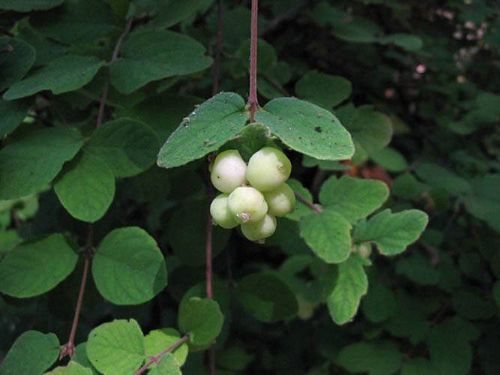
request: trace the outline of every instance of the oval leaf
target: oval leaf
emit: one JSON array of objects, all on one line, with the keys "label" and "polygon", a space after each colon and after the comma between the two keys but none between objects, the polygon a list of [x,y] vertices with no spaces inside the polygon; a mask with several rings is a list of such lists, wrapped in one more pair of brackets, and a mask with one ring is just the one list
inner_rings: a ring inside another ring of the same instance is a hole
[{"label": "oval leaf", "polygon": [[269,102],[256,113],[256,121],[268,126],[275,135],[291,148],[304,154],[323,160],[339,160],[348,159],[354,154],[354,147],[350,135],[334,115],[330,112],[313,104],[294,98],[278,98]]},{"label": "oval leaf", "polygon": [[167,285],[167,272],[164,258],[154,239],[143,229],[136,227],[127,227],[113,230],[100,243],[92,262],[92,274],[98,290],[104,298],[117,305],[133,305],[147,302],[159,293]]},{"label": "oval leaf", "polygon": [[0,199],[13,199],[29,195],[48,185],[62,169],[64,163],[74,157],[84,142],[79,134],[75,129],[47,128],[32,132],[17,142],[12,143],[3,148],[0,153]]},{"label": "oval leaf", "polygon": [[338,213],[330,209],[326,209],[320,213],[307,215],[300,220],[300,234],[307,244],[317,256],[327,263],[340,263],[344,261],[348,258],[351,251],[351,224],[342,216]]},{"label": "oval leaf", "polygon": [[161,149],[158,158],[158,165],[161,167],[170,168],[186,164],[191,161],[201,158],[209,153],[218,149],[229,140],[237,135],[244,126],[247,120],[247,114],[245,111],[245,103],[242,97],[234,93],[220,93],[200,105],[186,118],[183,121],[177,129],[168,139]]},{"label": "oval leaf", "polygon": [[70,274],[75,268],[78,257],[63,235],[61,234],[54,234],[47,237],[34,241],[24,243],[15,248],[6,255],[0,263],[0,292],[14,297],[23,298],[36,296],[44,293],[54,288]]},{"label": "oval leaf", "polygon": [[61,203],[70,214],[77,219],[92,223],[100,219],[106,212],[113,200],[115,189],[115,181],[113,173],[104,161],[89,153],[83,152],[77,159],[72,161],[57,180],[54,186],[54,189]]},{"label": "oval leaf", "polygon": [[140,327],[135,320],[116,320],[101,325],[92,330],[89,335],[86,347],[88,357],[93,366],[99,371],[107,375],[116,375],[133,374],[141,365],[145,359],[144,338]]},{"label": "oval leaf", "polygon": [[203,346],[211,344],[219,334],[222,328],[224,318],[217,302],[210,299],[202,299],[198,297],[191,297],[180,305],[178,320],[179,328],[184,332],[188,334],[190,338],[190,343],[196,346]]},{"label": "oval leaf", "polygon": [[20,335],[16,340],[4,359],[0,367],[0,375],[29,374],[41,374],[50,367],[57,360],[59,353],[59,342],[57,336],[51,333],[47,335],[37,331],[27,331]]}]

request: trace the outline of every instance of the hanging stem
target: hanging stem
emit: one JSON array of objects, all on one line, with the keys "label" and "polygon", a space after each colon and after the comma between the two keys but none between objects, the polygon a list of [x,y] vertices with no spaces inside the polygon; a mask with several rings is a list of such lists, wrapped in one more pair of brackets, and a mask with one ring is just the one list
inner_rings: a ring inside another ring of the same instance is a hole
[{"label": "hanging stem", "polygon": [[77,299],[73,321],[69,337],[67,342],[61,349],[59,358],[61,359],[67,356],[73,357],[74,353],[75,345],[74,346],[75,339],[80,317],[85,292],[88,278],[88,275],[92,253],[93,229],[91,225],[89,226],[86,245],[85,246],[84,265],[81,282]]},{"label": "hanging stem", "polygon": [[251,13],[251,32],[250,55],[250,79],[249,96],[247,104],[249,108],[250,114],[250,122],[255,122],[255,114],[259,106],[257,94],[257,56],[258,34],[258,0],[252,0]]}]

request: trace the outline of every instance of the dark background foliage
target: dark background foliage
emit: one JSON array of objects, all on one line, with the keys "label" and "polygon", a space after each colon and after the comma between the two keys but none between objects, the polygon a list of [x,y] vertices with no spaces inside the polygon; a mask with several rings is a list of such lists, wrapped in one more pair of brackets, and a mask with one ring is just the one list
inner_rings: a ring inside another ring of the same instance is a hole
[{"label": "dark background foliage", "polygon": [[[325,204],[318,194],[333,175],[382,180],[392,192],[384,207],[397,211],[415,208],[427,212],[430,222],[419,241],[397,257],[383,257],[374,249],[367,272],[369,287],[352,322],[334,323],[324,301],[335,285],[340,266],[325,263],[314,255],[301,237],[297,216],[280,220],[277,233],[263,245],[250,243],[237,233],[214,228],[214,293],[224,315],[224,325],[215,345],[218,374],[443,374],[499,374],[500,324],[500,205],[499,122],[500,6],[497,1],[475,0],[422,1],[372,0],[340,1],[260,0],[258,97],[262,105],[276,97],[295,96],[332,111],[352,135],[357,150],[351,162],[323,161],[289,150],[295,182],[297,191]],[[18,243],[61,232],[79,255],[74,268],[43,295],[23,296],[21,291],[8,292],[6,270],[0,272],[0,344],[0,363],[19,335],[28,330],[55,333],[63,344],[71,328],[86,254],[99,253],[101,240],[117,228],[137,226],[147,231],[130,233],[129,241],[158,244],[167,263],[168,284],[137,299],[138,306],[112,302],[125,297],[115,290],[98,293],[96,267],[92,267],[74,344],[85,343],[91,329],[114,319],[136,319],[144,333],[164,327],[176,327],[179,304],[185,295],[205,295],[205,249],[208,197],[206,159],[168,170],[155,166],[158,149],[194,107],[212,96],[214,80],[220,80],[220,89],[247,97],[250,11],[248,1],[223,1],[223,46],[219,73],[210,56],[216,56],[217,3],[209,0],[120,0],[0,1],[0,90],[4,90],[0,106],[0,264]],[[190,351],[183,374],[207,374],[207,351]],[[36,264],[42,275],[51,274],[64,253]],[[271,303],[277,322],[266,322],[265,311],[262,300]],[[82,158],[87,164],[71,179],[67,171]],[[256,281],[245,278],[261,270],[272,274]],[[83,349],[74,360],[90,367]],[[54,131],[32,141],[35,130]],[[102,182],[86,190],[85,178]],[[111,278],[113,266],[106,266],[103,278]],[[0,367],[0,374],[28,374],[17,372]],[[32,276],[28,288],[44,283]],[[357,307],[361,295],[348,301]],[[152,257],[148,265],[162,264]],[[106,167],[97,156],[107,159]]]}]

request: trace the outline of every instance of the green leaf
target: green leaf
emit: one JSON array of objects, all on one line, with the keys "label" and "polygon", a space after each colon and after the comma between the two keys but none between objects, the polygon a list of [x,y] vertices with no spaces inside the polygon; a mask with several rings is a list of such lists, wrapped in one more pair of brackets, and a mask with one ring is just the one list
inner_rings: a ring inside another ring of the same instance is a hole
[{"label": "green leaf", "polygon": [[28,12],[36,10],[45,10],[56,7],[63,3],[65,1],[63,0],[5,0],[0,0],[0,9],[17,11],[18,12]]},{"label": "green leaf", "polygon": [[372,106],[365,105],[357,108],[350,106],[343,107],[336,112],[341,122],[351,134],[356,148],[356,153],[355,157],[357,162],[362,162],[368,157],[376,153],[388,145],[392,137],[393,132],[390,118],[384,114],[374,110]]},{"label": "green leaf", "polygon": [[[301,182],[292,178],[287,181],[288,185],[293,189],[295,193],[301,195],[307,202],[313,203],[313,199],[312,195],[308,189],[303,186]],[[288,214],[287,218],[292,220],[299,221],[303,216],[307,216],[311,214],[311,208],[306,205],[297,199],[295,210]],[[273,237],[269,238],[272,242]],[[278,228],[279,231],[279,225]]]},{"label": "green leaf", "polygon": [[185,35],[163,30],[154,30],[133,32],[123,46],[121,58],[110,66],[111,83],[120,93],[129,94],[151,82],[169,77],[190,74],[206,69],[211,65],[212,58],[205,56],[205,48],[195,40]]},{"label": "green leaf", "polygon": [[116,320],[100,325],[92,330],[89,335],[86,348],[88,357],[93,366],[99,371],[107,375],[116,375],[133,374],[141,365],[145,359],[144,338],[140,327],[135,320]]},{"label": "green leaf", "polygon": [[115,189],[115,181],[113,173],[106,163],[92,154],[84,152],[74,160],[70,162],[56,181],[54,185],[54,189],[61,203],[72,216],[80,220],[92,223],[100,219],[107,211],[113,200]]},{"label": "green leaf", "polygon": [[104,64],[104,62],[94,57],[86,56],[68,55],[55,59],[47,65],[30,75],[26,78],[14,84],[7,90],[3,96],[4,99],[11,100],[29,96],[44,90],[50,90],[55,95],[76,90],[82,87],[91,81]]},{"label": "green leaf", "polygon": [[[2,91],[10,86],[14,83],[23,78],[33,65],[35,61],[35,50],[31,45],[21,39],[4,37],[0,37],[0,46],[3,50],[0,54],[5,56],[5,59],[1,62],[0,81],[0,91]],[[1,7],[1,0],[0,1],[0,9]]]},{"label": "green leaf", "polygon": [[357,313],[361,299],[368,292],[368,280],[363,267],[363,260],[361,257],[352,255],[349,259],[338,265],[338,275],[335,286],[332,293],[327,298],[327,304],[330,315],[333,321],[337,324],[341,325],[350,322]]},{"label": "green leaf", "polygon": [[139,304],[149,301],[161,291],[167,285],[167,272],[164,258],[154,239],[143,229],[136,227],[126,227],[113,230],[100,242],[92,263],[92,272],[96,286],[102,296],[111,302],[118,305],[132,305]]},{"label": "green leaf", "polygon": [[396,267],[396,273],[405,276],[417,285],[436,285],[440,279],[440,272],[438,268],[433,267],[428,258],[417,252],[416,252],[407,257],[398,260]]},{"label": "green leaf", "polygon": [[328,111],[313,104],[294,98],[278,98],[269,102],[256,113],[256,121],[262,123],[270,128],[273,133],[292,149],[321,160],[337,160],[348,159],[354,154],[354,147],[350,135],[334,115]]},{"label": "green leaf", "polygon": [[8,352],[0,366],[0,375],[29,374],[41,374],[50,367],[57,360],[59,353],[59,342],[57,336],[51,333],[47,335],[37,331],[27,331],[20,335],[16,340]]},{"label": "green leaf", "polygon": [[158,158],[158,164],[160,167],[169,168],[180,166],[197,159],[201,158],[209,153],[218,149],[229,140],[237,135],[243,128],[247,120],[247,115],[245,111],[245,103],[242,97],[234,93],[220,93],[203,103],[198,107],[187,117],[182,122],[177,129],[168,139],[161,149]]},{"label": "green leaf", "polygon": [[470,373],[472,362],[472,349],[470,344],[455,330],[450,330],[448,324],[444,323],[432,329],[428,341],[431,363],[437,370],[439,374],[444,374],[465,375]]},{"label": "green leaf", "polygon": [[179,310],[178,321],[179,328],[184,332],[188,334],[190,338],[190,343],[196,346],[203,346],[211,344],[219,334],[222,328],[224,317],[220,310],[218,303],[210,299],[203,299],[196,297],[192,297],[182,303]]},{"label": "green leaf", "polygon": [[36,296],[44,293],[54,288],[61,282],[74,270],[78,258],[77,255],[62,234],[54,234],[38,240],[23,243],[6,254],[0,263],[0,292],[14,297],[23,298]]},{"label": "green leaf", "polygon": [[400,33],[396,33],[379,38],[379,42],[382,44],[393,44],[404,49],[408,51],[415,51],[420,50],[423,46],[423,42],[421,38],[415,35]]},{"label": "green leaf", "polygon": [[314,71],[310,71],[303,76],[295,85],[295,91],[298,96],[323,107],[329,109],[339,104],[350,96],[352,92],[352,86],[349,80],[345,79],[344,77],[325,74]]},{"label": "green leaf", "polygon": [[430,361],[426,359],[422,358],[412,358],[412,359],[405,361],[401,369],[401,375],[439,375],[439,372],[435,370]]},{"label": "green leaf", "polygon": [[67,366],[61,366],[57,367],[51,371],[46,373],[45,375],[93,375],[93,374],[92,370],[81,365],[73,361],[70,361]]},{"label": "green leaf", "polygon": [[327,263],[339,263],[344,262],[348,258],[351,251],[351,224],[341,215],[335,211],[330,209],[324,209],[321,213],[308,215],[302,218],[300,222],[300,234],[307,244],[317,256]]},{"label": "green leaf", "polygon": [[344,347],[340,352],[337,359],[337,363],[342,367],[352,373],[367,373],[370,375],[388,375],[397,373],[401,367],[402,361],[402,355],[393,343],[385,341],[376,341],[374,342],[360,342]]},{"label": "green leaf", "polygon": [[116,177],[129,177],[134,176],[144,171],[154,164],[157,152],[159,148],[159,142],[154,132],[147,126],[140,122],[126,118],[122,118],[105,123],[94,132],[90,140],[85,146],[84,150],[98,157],[106,162]]},{"label": "green leaf", "polygon": [[[151,331],[146,335],[144,340],[145,344],[145,352],[147,357],[150,357],[156,355],[177,341],[181,338],[181,336],[178,331],[172,328],[165,328]],[[172,352],[173,357],[178,365],[181,366],[185,363],[188,353],[188,345],[184,343]]]},{"label": "green leaf", "polygon": [[175,130],[186,114],[193,110],[201,101],[199,98],[191,96],[185,96],[166,92],[160,95],[154,95],[150,97],[131,108],[125,108],[123,112],[123,117],[128,117],[137,120],[146,124],[154,130],[160,140],[165,140]]},{"label": "green leaf", "polygon": [[[174,253],[180,260],[184,264],[192,266],[199,266],[205,264],[205,251],[206,241],[205,236],[199,235],[193,235],[193,233],[205,233],[208,217],[209,202],[205,200],[200,201],[196,200],[191,202],[187,202],[174,212],[167,225],[167,238]],[[213,256],[215,256],[223,250],[229,239],[231,232],[220,227],[213,227]]]},{"label": "green leaf", "polygon": [[114,32],[119,33],[121,27],[117,27],[115,18],[111,8],[105,1],[99,0],[65,0],[63,6],[55,12],[47,12],[36,14],[30,17],[39,34],[45,35],[61,43],[72,45],[78,44],[85,45],[97,44],[98,41],[110,35]]},{"label": "green leaf", "polygon": [[237,290],[237,297],[249,314],[259,321],[270,323],[285,320],[291,318],[297,314],[298,306],[296,298],[289,286],[276,276],[267,272],[250,274],[246,276],[238,283]]},{"label": "green leaf", "polygon": [[490,174],[471,180],[471,192],[466,197],[464,202],[467,211],[476,217],[487,222],[492,228],[498,232],[500,232],[500,215],[498,214],[500,211],[500,197],[498,193],[498,188],[500,185],[500,174]]},{"label": "green leaf", "polygon": [[207,3],[210,6],[211,0],[185,0],[181,1],[168,1],[160,7],[157,17],[153,21],[156,26],[168,28],[185,20],[207,7]]},{"label": "green leaf", "polygon": [[151,369],[148,373],[148,375],[182,375],[179,364],[177,362],[174,356],[170,354],[166,354],[160,361],[157,366]]},{"label": "green leaf", "polygon": [[18,141],[7,145],[0,152],[0,195],[0,199],[13,199],[29,195],[36,192],[50,183],[62,169],[64,163],[74,157],[84,142],[77,130],[66,128],[45,128],[30,133]]},{"label": "green leaf", "polygon": [[382,167],[386,170],[390,172],[402,172],[408,168],[408,164],[404,156],[398,151],[390,147],[386,147],[371,156],[374,162]]},{"label": "green leaf", "polygon": [[500,309],[500,281],[497,281],[494,285],[492,290],[493,298],[498,308]]},{"label": "green leaf", "polygon": [[373,283],[367,295],[363,300],[362,309],[364,314],[370,322],[379,323],[391,318],[397,311],[397,305],[394,294],[391,289],[377,282]]},{"label": "green leaf", "polygon": [[370,241],[375,243],[382,254],[389,256],[396,255],[404,251],[409,245],[417,240],[424,230],[428,222],[428,216],[424,212],[417,210],[408,210],[397,213],[393,213],[388,209],[383,211],[366,221],[360,223],[355,227],[354,234],[354,239],[358,242],[365,242]]},{"label": "green leaf", "polygon": [[389,196],[389,191],[386,184],[377,180],[361,179],[344,176],[339,179],[333,176],[323,183],[320,193],[320,202],[324,205],[334,210],[339,213],[350,222],[354,223],[360,219],[364,218],[382,206]]},{"label": "green leaf", "polygon": [[443,189],[453,194],[458,195],[468,192],[471,188],[467,180],[458,176],[453,172],[446,168],[434,163],[422,163],[417,166],[415,171],[418,177],[433,187]]},{"label": "green leaf", "polygon": [[21,101],[10,102],[0,99],[0,113],[2,114],[0,118],[0,138],[2,138],[10,133],[16,129],[21,123],[26,116],[29,108],[29,104],[25,102]]}]

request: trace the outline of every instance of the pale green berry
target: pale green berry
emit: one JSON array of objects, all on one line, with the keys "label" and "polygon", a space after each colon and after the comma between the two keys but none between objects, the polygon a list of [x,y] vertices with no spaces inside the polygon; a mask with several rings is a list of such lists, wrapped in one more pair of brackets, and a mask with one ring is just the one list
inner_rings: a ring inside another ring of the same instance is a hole
[{"label": "pale green berry", "polygon": [[229,210],[235,217],[239,223],[254,222],[263,218],[266,214],[268,210],[268,206],[261,192],[252,187],[238,187],[228,196],[228,206]]},{"label": "pale green berry", "polygon": [[210,212],[214,222],[221,227],[226,229],[230,229],[236,227],[238,223],[235,218],[229,210],[228,205],[228,194],[220,194],[213,200],[210,206]]},{"label": "pale green berry", "polygon": [[277,189],[264,193],[265,199],[268,205],[268,213],[274,216],[281,217],[286,215],[291,212],[295,209],[296,200],[294,192],[287,183],[282,183]]},{"label": "pale green berry", "polygon": [[263,192],[274,190],[288,179],[291,173],[291,163],[287,156],[280,150],[272,147],[265,147],[260,150],[251,156],[247,166],[246,177],[250,184],[257,189]]},{"label": "pale green berry", "polygon": [[231,193],[236,188],[245,184],[246,180],[246,164],[237,150],[228,150],[220,153],[215,159],[211,167],[211,173],[210,177],[212,183],[216,189],[224,193]]},{"label": "pale green berry", "polygon": [[277,223],[275,217],[270,215],[265,215],[261,220],[254,222],[248,222],[241,225],[241,229],[244,236],[248,239],[252,241],[261,241],[271,236],[275,232]]}]

